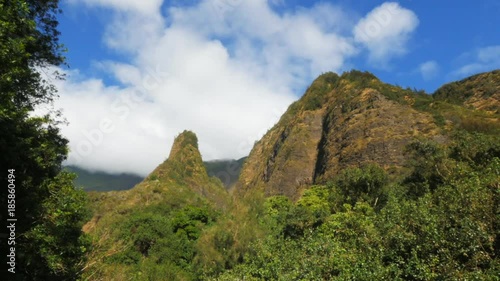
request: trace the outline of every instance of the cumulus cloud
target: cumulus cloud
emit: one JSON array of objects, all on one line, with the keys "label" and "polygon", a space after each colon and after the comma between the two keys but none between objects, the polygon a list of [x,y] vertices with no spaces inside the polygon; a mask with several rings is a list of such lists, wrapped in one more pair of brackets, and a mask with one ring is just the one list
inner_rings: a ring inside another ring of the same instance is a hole
[{"label": "cumulus cloud", "polygon": [[160,7],[163,1],[164,0],[144,0],[140,1],[134,0],[69,0],[69,3],[83,3],[89,6],[94,7],[105,7],[117,10],[131,12],[137,12],[146,14],[150,14],[156,12]]},{"label": "cumulus cloud", "polygon": [[354,29],[354,37],[356,41],[364,45],[370,51],[369,58],[372,63],[386,63],[391,57],[402,55],[407,52],[407,43],[411,33],[415,30],[419,23],[418,18],[414,12],[402,7],[397,2],[386,2],[374,9],[358,22]]},{"label": "cumulus cloud", "polygon": [[463,65],[453,72],[452,71],[452,76],[457,77],[464,77],[475,73],[488,71],[500,68],[500,45],[494,45],[480,48],[472,52],[466,53],[461,56],[461,60],[466,62]]},{"label": "cumulus cloud", "polygon": [[439,72],[439,66],[437,62],[435,61],[428,61],[419,65],[418,71],[419,71],[422,76],[424,80],[430,80],[436,77]]},{"label": "cumulus cloud", "polygon": [[[325,71],[343,71],[347,60],[360,52],[351,33],[357,21],[340,7],[325,3],[279,13],[273,10],[274,5],[280,5],[281,1],[251,0],[203,0],[191,5],[170,5],[161,12],[162,1],[71,0],[75,3],[112,9],[103,41],[110,50],[124,54],[128,59],[121,61],[100,61],[95,63],[118,81],[119,85],[107,85],[101,79],[87,76],[75,70],[67,71],[68,80],[56,82],[60,95],[55,108],[61,108],[70,125],[62,128],[62,132],[70,141],[70,154],[67,163],[93,170],[112,172],[131,172],[145,175],[165,159],[176,135],[186,129],[192,130],[198,135],[200,150],[204,159],[238,158],[247,155],[255,142],[270,128],[313,78]],[[383,34],[380,38],[401,37],[408,29],[408,24],[400,18],[412,13],[396,5],[396,23],[403,23],[406,28],[396,29],[390,34]],[[370,46],[376,46],[376,41],[361,41]],[[384,51],[382,56],[388,56],[389,51]]]},{"label": "cumulus cloud", "polygon": [[273,79],[276,84],[287,85],[293,83],[303,86],[304,82],[310,80],[310,73],[318,74],[327,71],[341,71],[346,58],[356,55],[357,50],[348,34],[341,33],[351,27],[345,26],[350,22],[345,11],[338,7],[323,3],[313,5],[313,7],[285,13],[281,15],[272,10],[267,0],[254,0],[250,1],[236,0],[230,0],[231,4],[222,5],[223,0],[209,0],[189,8],[171,8],[170,12],[173,24],[193,29],[209,38],[223,38],[230,50],[233,58],[246,67],[253,67],[255,72],[259,72],[263,78]]}]

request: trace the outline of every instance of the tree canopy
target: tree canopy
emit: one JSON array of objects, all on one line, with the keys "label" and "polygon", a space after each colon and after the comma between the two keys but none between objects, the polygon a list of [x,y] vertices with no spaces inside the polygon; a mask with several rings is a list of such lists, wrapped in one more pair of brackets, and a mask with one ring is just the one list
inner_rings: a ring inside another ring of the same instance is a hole
[{"label": "tree canopy", "polygon": [[[84,192],[74,188],[71,175],[61,171],[61,164],[67,154],[67,140],[60,135],[56,113],[36,117],[33,113],[36,106],[49,103],[56,97],[56,90],[49,80],[62,78],[54,69],[64,63],[63,47],[59,42],[58,22],[56,16],[60,12],[57,0],[28,1],[16,0],[0,0],[0,129],[2,133],[0,140],[1,166],[1,183],[7,185],[9,178],[15,187],[15,198],[7,198],[7,188],[2,188],[0,200],[3,207],[15,202],[15,245],[10,245],[8,250],[6,241],[1,242],[2,254],[15,248],[15,273],[8,280],[74,280],[78,278],[83,264],[82,260],[89,244],[82,234],[81,227],[89,215]],[[0,217],[5,223],[7,212],[2,210]]]}]

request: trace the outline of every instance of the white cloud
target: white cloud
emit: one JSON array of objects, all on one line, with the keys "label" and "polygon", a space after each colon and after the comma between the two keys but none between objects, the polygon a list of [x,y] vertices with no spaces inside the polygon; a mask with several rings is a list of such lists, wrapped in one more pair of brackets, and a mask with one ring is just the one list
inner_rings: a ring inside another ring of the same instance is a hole
[{"label": "white cloud", "polygon": [[402,55],[407,52],[407,42],[411,33],[415,30],[419,23],[418,18],[414,12],[402,7],[398,3],[392,2],[386,2],[377,7],[360,20],[354,29],[354,37],[356,41],[364,45],[370,51],[369,58],[372,63],[386,63],[391,57]]},{"label": "white cloud", "polygon": [[500,68],[500,45],[496,45],[494,46],[489,46],[478,49],[472,52],[461,55],[462,59],[468,61],[451,74],[451,75],[455,77],[464,77],[473,74],[492,70]]},{"label": "white cloud", "polygon": [[478,60],[482,62],[496,62],[500,61],[500,45],[496,45],[498,46],[491,46],[479,49],[477,53]]},{"label": "white cloud", "polygon": [[82,3],[94,7],[105,7],[121,11],[132,12],[137,12],[147,14],[151,14],[157,12],[162,4],[163,0],[143,0],[139,1],[135,0],[68,0],[69,3]]},{"label": "white cloud", "polygon": [[439,66],[437,62],[435,61],[428,61],[419,65],[418,71],[419,71],[422,76],[424,80],[430,80],[436,77],[439,72]]},{"label": "white cloud", "polygon": [[[103,40],[110,49],[128,56],[128,61],[101,61],[96,64],[120,82],[120,86],[105,85],[102,80],[84,76],[76,71],[69,71],[67,80],[56,82],[61,97],[55,106],[64,109],[64,115],[71,125],[61,128],[70,141],[70,155],[68,163],[89,169],[113,172],[133,172],[145,175],[165,159],[176,135],[186,129],[193,130],[198,136],[203,159],[237,158],[247,155],[253,145],[279,118],[289,104],[297,98],[298,89],[302,89],[323,71],[343,71],[347,60],[359,53],[351,33],[356,21],[349,14],[339,7],[324,3],[278,14],[267,0],[203,0],[192,6],[176,6],[160,13],[161,1],[151,1],[140,7],[144,2],[105,0],[71,0],[94,6],[112,8]],[[381,37],[388,38],[402,36],[408,28],[402,28]],[[403,15],[412,13],[397,6]],[[408,24],[397,15],[398,23]]]},{"label": "white cloud", "polygon": [[[338,7],[323,3],[317,4],[309,9],[300,9],[294,12],[287,12],[281,15],[273,11],[266,0],[245,1],[241,0],[231,0],[231,5],[221,5],[226,0],[209,0],[190,8],[174,8],[170,9],[173,24],[194,29],[208,38],[219,37],[225,40],[231,48],[233,57],[242,65],[253,67],[256,72],[260,72],[263,78],[272,78],[277,85],[287,85],[294,83],[301,85],[306,81],[310,82],[311,73],[317,74],[327,71],[340,71],[346,59],[356,54],[357,50],[348,36],[340,33],[353,27],[348,25],[349,21],[345,11]],[[283,72],[287,72],[276,76],[276,72]],[[275,78],[284,78],[280,80]]]}]

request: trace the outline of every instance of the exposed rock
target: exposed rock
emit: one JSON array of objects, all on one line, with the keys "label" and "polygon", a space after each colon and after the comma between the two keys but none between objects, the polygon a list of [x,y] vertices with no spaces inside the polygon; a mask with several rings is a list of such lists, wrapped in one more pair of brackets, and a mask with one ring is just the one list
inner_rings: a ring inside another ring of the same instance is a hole
[{"label": "exposed rock", "polygon": [[374,162],[387,169],[397,171],[404,163],[404,147],[417,136],[440,137],[439,129],[436,125],[431,114],[413,109],[413,91],[382,83],[373,74],[352,71],[339,76],[333,73],[326,73],[315,80],[300,100],[291,105],[279,122],[254,146],[242,170],[238,185],[240,192],[255,188],[262,189],[266,195],[285,195],[296,200],[305,188],[313,184],[326,182],[347,166],[358,166],[366,162]]}]

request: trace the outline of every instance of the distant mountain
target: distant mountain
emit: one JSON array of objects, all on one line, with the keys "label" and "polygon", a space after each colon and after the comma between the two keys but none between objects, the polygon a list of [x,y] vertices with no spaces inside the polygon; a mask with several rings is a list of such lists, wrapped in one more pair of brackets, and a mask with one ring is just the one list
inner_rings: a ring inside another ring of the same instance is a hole
[{"label": "distant mountain", "polygon": [[91,172],[87,170],[74,166],[66,166],[65,168],[69,171],[74,173],[78,176],[75,180],[75,185],[82,188],[87,191],[111,191],[126,190],[131,188],[143,180],[143,177],[136,175],[127,173],[117,174],[111,174],[103,172]]},{"label": "distant mountain", "polygon": [[205,161],[204,164],[206,169],[209,176],[214,176],[220,179],[224,185],[226,189],[230,189],[236,183],[238,179],[243,165],[247,157],[244,157],[237,160],[219,160]]}]

